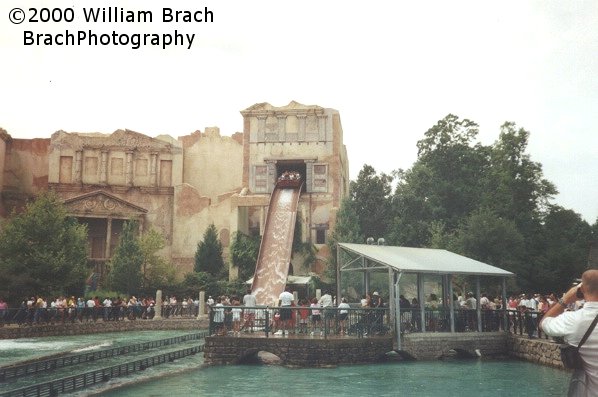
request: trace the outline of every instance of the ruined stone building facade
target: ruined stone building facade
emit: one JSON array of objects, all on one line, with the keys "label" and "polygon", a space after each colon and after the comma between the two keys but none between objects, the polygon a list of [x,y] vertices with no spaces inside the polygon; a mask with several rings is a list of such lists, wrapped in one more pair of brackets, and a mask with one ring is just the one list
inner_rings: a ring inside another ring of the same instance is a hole
[{"label": "ruined stone building facade", "polygon": [[207,227],[214,223],[226,252],[235,232],[262,234],[270,196],[278,176],[286,170],[299,171],[306,181],[299,203],[298,218],[301,224],[303,240],[312,242],[319,249],[318,262],[305,269],[294,263],[295,274],[319,273],[328,254],[325,242],[334,226],[336,212],[349,187],[348,161],[339,114],[336,110],[292,102],[285,107],[275,107],[267,103],[256,104],[242,111],[244,132],[222,137],[218,128],[209,128],[175,139],[169,136],[150,137],[130,130],[119,130],[109,134],[56,132],[48,139],[14,139],[5,130],[0,130],[0,216],[7,217],[13,208],[20,209],[27,200],[47,189],[54,189],[64,201],[70,214],[89,225],[89,257],[99,271],[103,271],[105,263],[113,253],[125,220],[138,219],[142,231],[152,228],[163,234],[167,244],[162,254],[176,266],[179,275],[192,271],[196,249]]}]

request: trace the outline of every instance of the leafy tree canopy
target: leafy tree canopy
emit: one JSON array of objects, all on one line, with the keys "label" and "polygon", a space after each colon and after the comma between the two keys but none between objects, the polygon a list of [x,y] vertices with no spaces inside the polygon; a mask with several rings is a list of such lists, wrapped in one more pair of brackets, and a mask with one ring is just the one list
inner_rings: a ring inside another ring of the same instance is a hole
[{"label": "leafy tree canopy", "polygon": [[6,294],[8,300],[20,299],[26,296],[40,295],[48,297],[59,294],[74,293],[78,294],[83,292],[83,286],[87,271],[87,228],[69,216],[57,195],[51,191],[42,194],[34,201],[28,204],[21,214],[13,214],[0,231],[0,294]]}]

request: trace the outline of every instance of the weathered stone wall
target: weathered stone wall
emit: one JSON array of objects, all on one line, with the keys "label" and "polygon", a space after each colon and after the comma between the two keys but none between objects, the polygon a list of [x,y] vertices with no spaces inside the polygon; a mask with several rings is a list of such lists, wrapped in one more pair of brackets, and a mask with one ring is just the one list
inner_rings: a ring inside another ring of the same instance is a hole
[{"label": "weathered stone wall", "polygon": [[392,350],[392,338],[338,339],[291,339],[275,337],[265,338],[249,338],[207,337],[204,352],[205,362],[210,365],[235,364],[246,358],[255,354],[259,351],[269,352],[279,357],[284,365],[295,366],[322,366],[348,364],[381,362],[384,358],[386,353]]},{"label": "weathered stone wall", "polygon": [[540,364],[563,369],[564,368],[560,357],[560,352],[559,345],[551,340],[543,339],[531,339],[510,335],[507,342],[508,346],[509,356]]},{"label": "weathered stone wall", "polygon": [[406,334],[402,340],[401,350],[418,360],[433,360],[452,355],[451,350],[464,354],[472,356],[477,356],[477,349],[482,357],[487,356],[504,356],[508,354],[507,334],[500,332],[494,333],[457,333],[453,334],[445,333]]},{"label": "weathered stone wall", "polygon": [[11,339],[37,337],[71,335],[80,335],[113,332],[156,330],[196,330],[207,329],[209,324],[207,319],[166,319],[162,320],[111,321],[107,322],[102,321],[94,322],[39,325],[23,327],[10,326],[0,328],[0,339]]},{"label": "weathered stone wall", "polygon": [[39,193],[47,188],[48,178],[48,151],[50,143],[50,139],[12,139],[7,146],[6,151],[6,158],[4,178],[4,184],[5,188],[9,187],[15,191],[32,195]]}]

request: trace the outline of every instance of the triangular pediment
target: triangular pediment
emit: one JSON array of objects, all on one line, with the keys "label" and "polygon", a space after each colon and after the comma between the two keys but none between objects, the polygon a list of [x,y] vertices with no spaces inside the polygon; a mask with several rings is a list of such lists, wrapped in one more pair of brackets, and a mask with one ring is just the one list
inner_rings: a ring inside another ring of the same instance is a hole
[{"label": "triangular pediment", "polygon": [[107,192],[99,190],[91,192],[65,200],[64,203],[69,213],[75,216],[108,216],[122,218],[135,218],[147,213],[147,210]]}]

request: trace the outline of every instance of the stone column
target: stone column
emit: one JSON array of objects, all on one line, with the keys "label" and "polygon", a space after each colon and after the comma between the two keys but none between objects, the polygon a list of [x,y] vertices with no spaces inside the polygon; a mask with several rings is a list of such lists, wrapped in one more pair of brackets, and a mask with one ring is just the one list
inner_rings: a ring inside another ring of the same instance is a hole
[{"label": "stone column", "polygon": [[305,184],[306,182],[306,192],[310,194],[313,190],[313,165],[314,161],[312,160],[305,160],[306,168],[306,179]]},{"label": "stone column", "polygon": [[296,116],[298,120],[298,141],[305,141],[306,121],[307,114],[297,114]]},{"label": "stone column", "polygon": [[268,161],[267,164],[267,191],[270,193],[274,191],[274,188],[276,184],[276,161]]},{"label": "stone column", "polygon": [[83,154],[82,150],[79,150],[75,152],[75,156],[74,177],[74,183],[77,184],[81,184],[82,182],[82,164]]},{"label": "stone column", "polygon": [[112,218],[108,216],[107,221],[106,244],[105,251],[105,257],[106,259],[110,259],[111,236],[112,232]]},{"label": "stone column", "polygon": [[128,186],[132,186],[133,184],[133,152],[131,151],[127,151],[126,153],[125,176],[125,185]]},{"label": "stone column", "polygon": [[265,131],[267,115],[259,115],[257,116],[258,122],[257,141],[260,142],[264,142],[265,140]]},{"label": "stone column", "polygon": [[285,114],[277,114],[276,116],[278,121],[279,139],[279,141],[284,142],[286,139],[286,121],[287,115]]},{"label": "stone column", "polygon": [[327,116],[325,114],[321,114],[317,116],[318,120],[318,125],[319,141],[323,142],[326,141],[326,120]]},{"label": "stone column", "polygon": [[101,185],[106,185],[107,183],[107,173],[108,155],[108,151],[104,150],[101,153],[100,174],[100,179],[99,181]]},{"label": "stone column", "polygon": [[205,312],[205,291],[200,291],[199,294],[199,303],[197,319],[199,320],[202,319],[207,318],[207,316]]},{"label": "stone column", "polygon": [[162,302],[162,292],[161,290],[157,290],[156,294],[155,305],[155,315],[153,319],[156,320],[161,320],[162,318],[161,314]]},{"label": "stone column", "polygon": [[153,187],[157,186],[157,169],[158,153],[151,153],[150,156],[150,185]]}]

